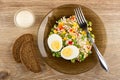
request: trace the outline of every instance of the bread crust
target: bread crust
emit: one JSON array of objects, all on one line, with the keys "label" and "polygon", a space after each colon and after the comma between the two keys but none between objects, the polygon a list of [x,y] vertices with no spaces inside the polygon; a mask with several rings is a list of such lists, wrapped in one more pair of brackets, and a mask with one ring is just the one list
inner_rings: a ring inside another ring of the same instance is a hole
[{"label": "bread crust", "polygon": [[33,35],[31,34],[25,34],[21,36],[14,42],[14,44],[12,49],[13,53],[12,51],[13,55],[13,56],[15,60],[17,63],[21,63],[20,56],[20,49],[22,45],[23,42],[29,41],[33,40]]},{"label": "bread crust", "polygon": [[28,42],[24,42],[21,47],[20,50],[20,56],[21,62],[25,65],[27,69],[31,71],[36,73],[41,71],[40,64],[38,60],[38,58],[36,48],[34,42],[35,41],[26,41]]}]

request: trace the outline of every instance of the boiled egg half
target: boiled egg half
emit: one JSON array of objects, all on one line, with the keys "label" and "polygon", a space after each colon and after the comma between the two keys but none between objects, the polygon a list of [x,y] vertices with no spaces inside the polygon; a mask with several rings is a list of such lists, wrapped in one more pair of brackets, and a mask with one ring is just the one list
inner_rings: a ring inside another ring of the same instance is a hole
[{"label": "boiled egg half", "polygon": [[47,42],[50,49],[55,52],[60,51],[62,47],[62,38],[57,34],[53,34],[49,36]]},{"label": "boiled egg half", "polygon": [[79,49],[75,46],[74,45],[70,45],[65,47],[61,50],[61,57],[67,60],[70,60],[75,58],[78,57],[79,53]]}]

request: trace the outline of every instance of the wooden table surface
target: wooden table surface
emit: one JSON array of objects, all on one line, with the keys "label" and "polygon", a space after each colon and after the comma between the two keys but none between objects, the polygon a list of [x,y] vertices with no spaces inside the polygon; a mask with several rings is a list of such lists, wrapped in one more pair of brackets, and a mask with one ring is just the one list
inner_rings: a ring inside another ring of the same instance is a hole
[{"label": "wooden table surface", "polygon": [[[9,73],[9,74],[10,75],[6,76],[5,80],[47,80],[45,79],[51,80],[55,79],[62,80],[120,80],[120,35],[120,0],[0,0],[0,80],[4,80],[1,77],[2,70],[3,71],[5,71]],[[41,60],[42,72],[38,73],[33,73],[29,71],[21,64],[16,63],[13,58],[12,53],[12,47],[15,40],[17,38],[21,35],[27,33],[31,33],[35,35],[37,34],[37,31],[41,22],[43,18],[49,11],[58,6],[62,5],[65,4],[80,4],[90,8],[91,9],[98,14],[104,23],[107,35],[107,45],[104,56],[109,66],[111,72],[107,73],[101,68],[99,64],[97,64],[94,68],[87,72],[81,74],[75,75],[69,75],[60,73],[52,69],[48,66]],[[22,8],[26,8],[31,9],[34,13],[36,17],[36,22],[34,26],[34,27],[29,28],[25,29],[22,29],[15,26],[13,20],[15,12]]]}]

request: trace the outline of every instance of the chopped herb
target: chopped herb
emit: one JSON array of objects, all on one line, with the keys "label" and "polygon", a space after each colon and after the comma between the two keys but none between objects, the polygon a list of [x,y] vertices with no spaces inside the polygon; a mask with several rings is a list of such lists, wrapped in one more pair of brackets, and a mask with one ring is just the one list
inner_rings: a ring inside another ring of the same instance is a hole
[{"label": "chopped herb", "polygon": [[54,28],[52,28],[51,31],[52,33],[54,30]]}]

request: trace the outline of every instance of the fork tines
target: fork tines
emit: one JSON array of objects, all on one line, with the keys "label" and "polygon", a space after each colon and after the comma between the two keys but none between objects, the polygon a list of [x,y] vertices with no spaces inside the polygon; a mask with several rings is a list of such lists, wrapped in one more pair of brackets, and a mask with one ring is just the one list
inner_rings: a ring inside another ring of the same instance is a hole
[{"label": "fork tines", "polygon": [[83,13],[81,8],[75,8],[74,10],[76,19],[77,19],[78,24],[81,24],[86,23],[86,20]]}]

